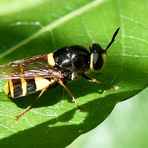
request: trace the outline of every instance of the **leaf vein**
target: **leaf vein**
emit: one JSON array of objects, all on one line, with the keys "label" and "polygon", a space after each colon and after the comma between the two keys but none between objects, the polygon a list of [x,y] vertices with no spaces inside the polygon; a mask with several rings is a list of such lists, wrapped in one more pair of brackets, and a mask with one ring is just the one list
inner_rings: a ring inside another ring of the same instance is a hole
[{"label": "leaf vein", "polygon": [[81,15],[81,14],[86,12],[93,8],[94,8],[101,4],[101,3],[107,1],[105,0],[96,0],[94,1],[89,3],[78,9],[76,9],[76,10],[69,13],[56,20],[50,24],[44,27],[38,31],[27,38],[21,41],[21,42],[14,46],[8,49],[6,50],[8,51],[6,51],[0,55],[0,59],[1,59],[6,56],[10,54],[22,46],[28,43],[44,33],[48,32],[65,23],[71,19],[77,16]]}]

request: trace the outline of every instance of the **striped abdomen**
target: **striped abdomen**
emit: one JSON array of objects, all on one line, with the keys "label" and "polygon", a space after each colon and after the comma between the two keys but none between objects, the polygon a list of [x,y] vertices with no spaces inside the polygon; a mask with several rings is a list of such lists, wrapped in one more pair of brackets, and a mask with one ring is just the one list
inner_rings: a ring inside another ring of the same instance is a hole
[{"label": "striped abdomen", "polygon": [[26,79],[22,78],[18,79],[12,79],[8,80],[8,81],[5,86],[4,89],[5,94],[9,96],[10,97],[15,98],[25,96],[32,93],[39,91],[45,88],[50,87],[57,83],[57,80],[55,79],[47,79],[39,77],[32,79]]}]

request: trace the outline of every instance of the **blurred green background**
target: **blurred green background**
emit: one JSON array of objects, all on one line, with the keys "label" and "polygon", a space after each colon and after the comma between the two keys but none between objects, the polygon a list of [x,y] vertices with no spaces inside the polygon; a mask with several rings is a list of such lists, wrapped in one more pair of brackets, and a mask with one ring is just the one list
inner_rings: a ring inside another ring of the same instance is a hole
[{"label": "blurred green background", "polygon": [[146,88],[146,89],[137,95],[128,100],[121,102],[117,104],[112,112],[105,121],[93,130],[79,137],[70,145],[66,148],[74,148],[78,147],[83,148],[91,148],[89,147],[96,148],[144,148],[148,147],[148,88]]}]

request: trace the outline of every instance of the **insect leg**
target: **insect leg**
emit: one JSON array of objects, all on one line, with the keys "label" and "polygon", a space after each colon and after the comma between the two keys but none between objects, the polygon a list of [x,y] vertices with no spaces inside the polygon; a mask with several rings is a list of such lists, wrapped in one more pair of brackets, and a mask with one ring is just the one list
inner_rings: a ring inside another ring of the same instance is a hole
[{"label": "insect leg", "polygon": [[104,82],[99,81],[94,78],[91,78],[84,74],[81,76],[90,82],[98,84],[108,88],[110,88],[110,86],[106,84],[102,83]]},{"label": "insect leg", "polygon": [[42,90],[36,99],[31,102],[29,106],[26,107],[28,108],[26,108],[19,114],[15,117],[16,118],[14,119],[18,121],[20,117],[21,117],[29,111],[34,103],[39,99],[46,90],[48,88],[46,88]]},{"label": "insect leg", "polygon": [[59,83],[62,87],[63,85],[63,87],[66,91],[71,97],[73,101],[74,101],[80,111],[82,109],[74,96],[71,92],[66,86],[61,79],[60,81],[59,79]]}]

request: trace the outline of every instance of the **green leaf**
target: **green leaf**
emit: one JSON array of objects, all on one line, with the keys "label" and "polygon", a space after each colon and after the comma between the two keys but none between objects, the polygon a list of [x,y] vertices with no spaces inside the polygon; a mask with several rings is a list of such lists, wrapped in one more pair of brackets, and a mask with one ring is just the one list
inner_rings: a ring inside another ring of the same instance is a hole
[{"label": "green leaf", "polygon": [[146,19],[148,15],[147,6],[148,2],[145,0],[125,1],[117,0],[71,0],[67,1],[53,0],[27,0],[23,2],[3,0],[0,3],[0,64],[38,54],[49,53],[61,47],[69,45],[78,44],[88,48],[93,43],[98,43],[104,48],[107,46],[115,30],[120,26],[120,32],[117,37],[115,42],[108,52],[108,61],[99,73],[89,74],[102,82],[109,84],[115,84],[119,88],[116,90],[106,90],[100,93],[101,88],[95,84],[91,84],[82,79],[66,84],[76,97],[83,108],[83,113],[77,109],[75,104],[71,102],[70,98],[61,87],[54,88],[46,92],[38,102],[34,105],[32,109],[17,122],[14,120],[14,116],[21,112],[38,93],[12,101],[4,95],[3,91],[4,82],[1,83],[0,106],[0,139],[0,147],[25,147],[29,146],[38,147],[64,147],[68,145],[80,135],[94,128],[102,122],[110,113],[118,102],[125,100],[136,94],[148,86],[148,52],[147,47],[148,43],[147,39],[148,35],[148,20]]}]

